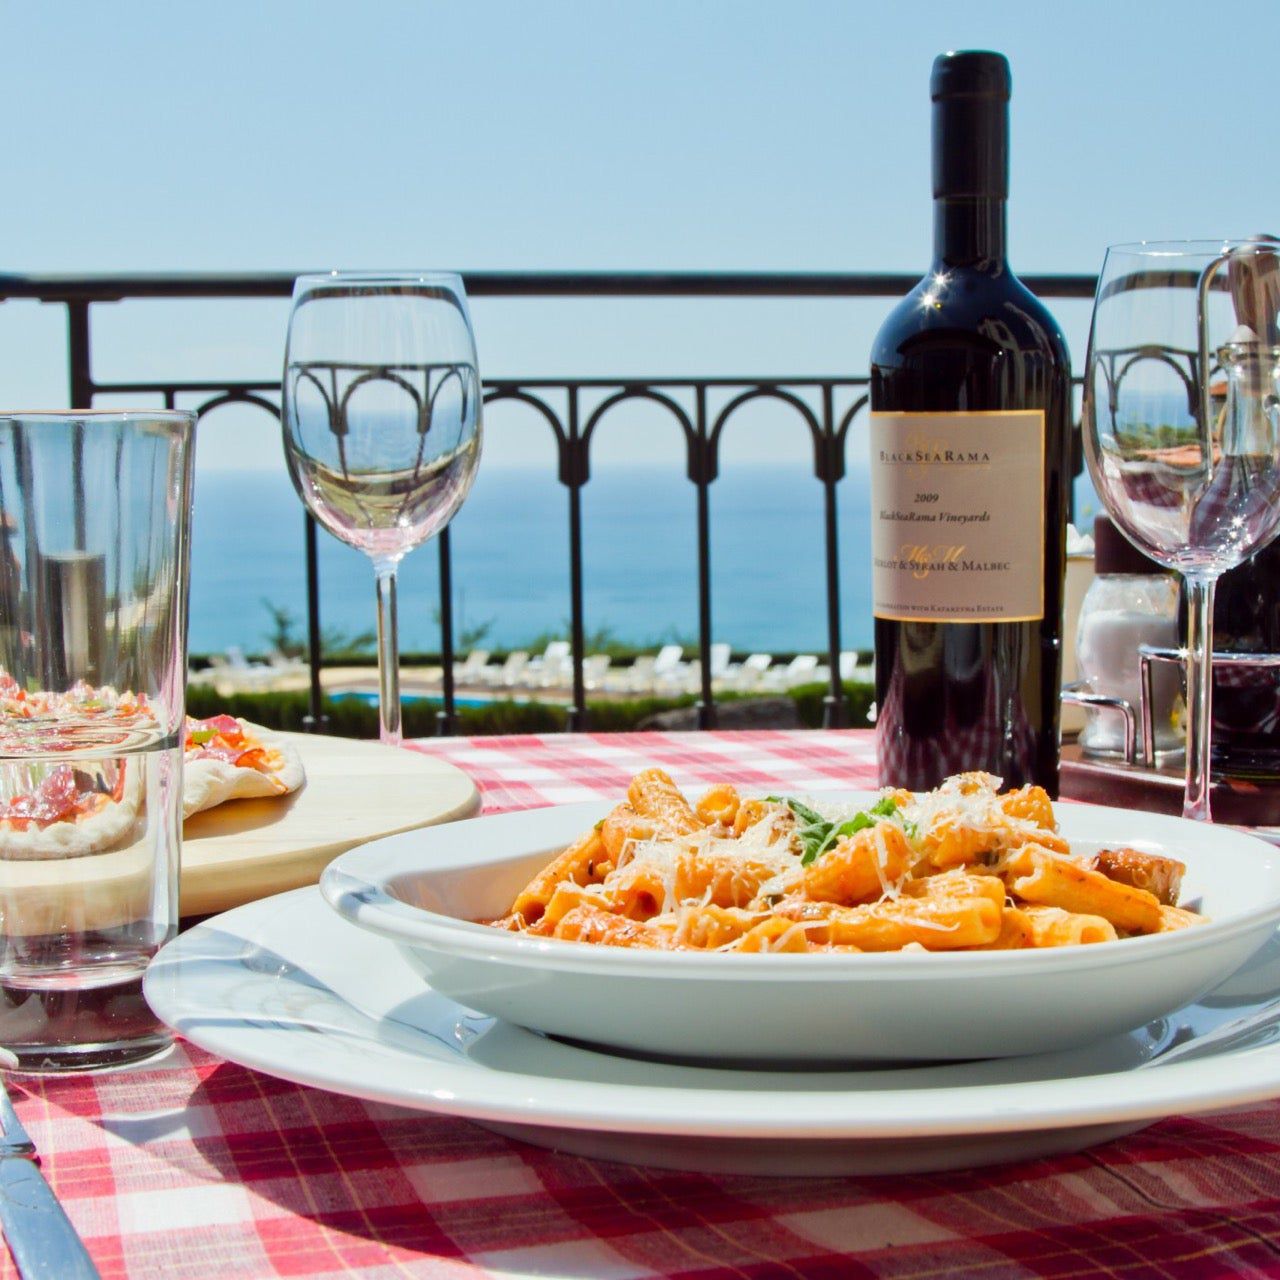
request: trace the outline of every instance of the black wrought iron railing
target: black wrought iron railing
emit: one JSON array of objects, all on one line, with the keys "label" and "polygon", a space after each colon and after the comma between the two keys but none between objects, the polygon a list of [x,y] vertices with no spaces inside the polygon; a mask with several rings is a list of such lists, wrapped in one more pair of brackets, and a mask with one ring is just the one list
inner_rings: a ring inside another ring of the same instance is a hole
[{"label": "black wrought iron railing", "polygon": [[[718,473],[721,435],[730,419],[751,404],[768,400],[799,416],[812,441],[814,473],[823,490],[827,652],[831,681],[825,700],[824,723],[834,727],[843,723],[837,486],[845,473],[849,428],[867,404],[867,375],[861,372],[828,377],[487,378],[485,403],[520,402],[543,419],[555,439],[559,480],[567,495],[572,683],[569,729],[588,728],[585,684],[582,489],[589,482],[593,436],[602,420],[619,405],[641,400],[658,406],[673,417],[684,438],[687,478],[696,491],[696,558],[700,671],[699,726],[715,727],[715,705],[712,686],[712,574],[709,494]],[[243,299],[289,297],[296,273],[257,274],[111,275],[0,275],[0,301],[27,299],[66,308],[69,402],[76,407],[92,407],[98,396],[151,396],[167,407],[192,407],[202,414],[231,403],[253,406],[279,418],[279,381],[222,379],[98,380],[93,373],[91,315],[95,305],[141,299]],[[914,286],[916,276],[860,273],[540,273],[464,272],[467,293],[473,298],[897,298]],[[320,592],[316,524],[306,515],[304,529],[311,726],[322,726]],[[447,529],[438,538],[442,679],[441,733],[451,733],[455,720],[452,558]],[[1048,299],[1088,299],[1094,295],[1095,277],[1083,275],[1023,276],[1031,290]]]}]

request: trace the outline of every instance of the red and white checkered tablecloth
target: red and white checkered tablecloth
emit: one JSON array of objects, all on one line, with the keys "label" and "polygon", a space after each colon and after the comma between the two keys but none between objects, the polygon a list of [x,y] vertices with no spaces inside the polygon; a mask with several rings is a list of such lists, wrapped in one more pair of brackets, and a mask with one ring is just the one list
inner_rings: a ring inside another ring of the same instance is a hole
[{"label": "red and white checkered tablecloth", "polygon": [[[993,1277],[1280,1277],[1280,1103],[1205,1117],[1169,1119],[1127,1139],[1075,1156],[962,1173],[886,1178],[769,1179],[662,1172],[563,1156],[507,1140],[469,1124],[294,1086],[181,1045],[157,1067],[81,1078],[12,1078],[17,1109],[44,1154],[44,1168],[105,1277],[525,1277],[678,1277],[682,1280]],[[713,780],[808,789],[875,784],[872,735],[855,732],[755,733],[518,737],[429,741],[414,746],[468,770],[484,791],[486,811],[618,795],[637,768],[659,763],[690,788]]]}]

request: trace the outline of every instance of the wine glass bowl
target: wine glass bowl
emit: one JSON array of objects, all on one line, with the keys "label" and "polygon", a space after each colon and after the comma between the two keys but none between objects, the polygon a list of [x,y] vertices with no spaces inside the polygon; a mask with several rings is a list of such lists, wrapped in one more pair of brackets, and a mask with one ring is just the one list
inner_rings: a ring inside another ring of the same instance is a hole
[{"label": "wine glass bowl", "polygon": [[464,501],[474,479],[480,453],[482,393],[463,281],[456,275],[436,272],[336,273],[299,277],[295,286],[285,355],[282,398],[283,437],[289,475],[308,510],[325,529],[372,558],[378,587],[380,699],[383,741],[399,741],[399,703],[395,611],[395,568],[404,555],[444,528]]},{"label": "wine glass bowl", "polygon": [[1209,819],[1209,752],[1212,592],[1216,578],[1266,544],[1280,523],[1280,260],[1270,242],[1145,243],[1108,249],[1095,299],[1085,377],[1082,421],[1086,458],[1096,491],[1119,529],[1148,556],[1185,576],[1188,589],[1188,731],[1186,817]]}]

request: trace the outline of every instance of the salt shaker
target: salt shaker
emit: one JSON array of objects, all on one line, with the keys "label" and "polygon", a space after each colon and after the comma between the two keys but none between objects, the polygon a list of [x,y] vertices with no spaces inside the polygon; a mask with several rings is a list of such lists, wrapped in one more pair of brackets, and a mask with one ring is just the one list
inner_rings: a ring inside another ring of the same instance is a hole
[{"label": "salt shaker", "polygon": [[[1139,650],[1142,644],[1172,649],[1179,644],[1177,584],[1173,576],[1127,541],[1106,515],[1098,515],[1094,525],[1095,576],[1084,597],[1080,610],[1076,654],[1079,677],[1093,692],[1123,699],[1139,712],[1141,684]],[[1155,750],[1164,752],[1184,745],[1173,716],[1181,688],[1176,665],[1157,663],[1152,668],[1152,718]],[[1124,749],[1124,722],[1120,710],[1096,706],[1088,709],[1088,718],[1078,740],[1083,753],[1090,756],[1121,756]]]}]

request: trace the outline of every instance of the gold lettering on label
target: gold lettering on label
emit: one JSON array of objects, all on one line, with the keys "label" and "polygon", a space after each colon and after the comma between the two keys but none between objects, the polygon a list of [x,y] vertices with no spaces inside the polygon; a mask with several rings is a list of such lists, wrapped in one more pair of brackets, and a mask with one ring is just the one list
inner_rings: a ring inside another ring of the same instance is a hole
[{"label": "gold lettering on label", "polygon": [[958,562],[965,551],[965,544],[956,545],[938,544],[934,545],[903,543],[900,549],[900,560],[904,566],[911,568],[913,578],[917,580],[925,580],[933,569]]}]

